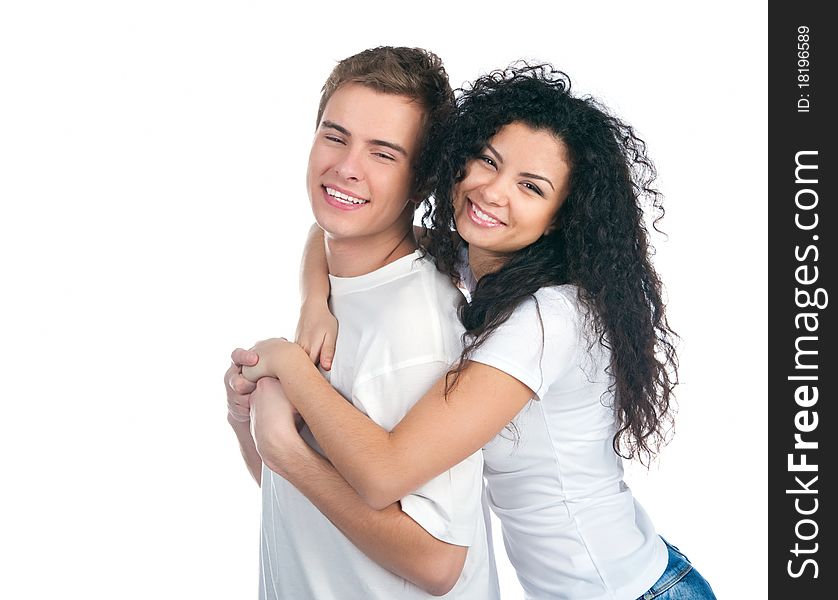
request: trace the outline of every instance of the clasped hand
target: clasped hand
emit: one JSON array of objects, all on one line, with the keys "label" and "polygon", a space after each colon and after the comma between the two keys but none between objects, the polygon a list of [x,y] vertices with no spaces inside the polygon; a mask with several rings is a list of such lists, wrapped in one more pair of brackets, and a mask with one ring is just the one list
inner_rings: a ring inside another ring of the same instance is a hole
[{"label": "clasped hand", "polygon": [[270,338],[259,342],[249,350],[250,355],[255,354],[256,358],[255,364],[242,364],[242,376],[250,382],[255,383],[260,379],[264,377],[278,377],[279,373],[284,361],[285,353],[296,345],[283,338]]},{"label": "clasped hand", "polygon": [[302,305],[296,333],[296,344],[281,337],[261,341],[249,350],[238,348],[231,355],[232,363],[225,374],[229,421],[237,428],[247,427],[248,421],[259,451],[266,463],[265,456],[283,447],[285,443],[301,442],[298,433],[302,420],[299,414],[286,397],[279,381],[282,371],[293,374],[292,361],[306,355],[307,359],[326,370],[331,368],[335,350],[338,325],[326,302],[309,302]]},{"label": "clasped hand", "polygon": [[232,364],[225,375],[228,401],[228,410],[231,420],[242,423],[251,420],[251,429],[257,449],[264,462],[277,472],[281,467],[283,452],[292,444],[300,441],[298,430],[302,423],[301,417],[285,395],[281,385],[276,377],[283,359],[283,352],[297,346],[281,337],[261,341],[249,350],[238,348],[231,355]]}]

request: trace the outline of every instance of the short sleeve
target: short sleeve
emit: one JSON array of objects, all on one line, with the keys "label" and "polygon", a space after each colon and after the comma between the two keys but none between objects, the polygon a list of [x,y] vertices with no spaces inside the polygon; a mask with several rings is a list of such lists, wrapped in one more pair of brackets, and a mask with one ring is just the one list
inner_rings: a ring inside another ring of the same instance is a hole
[{"label": "short sleeve", "polygon": [[445,472],[426,483],[400,501],[402,510],[433,536],[448,543],[461,546],[472,546],[477,531],[478,519],[483,519],[481,499],[483,481],[482,474],[483,466],[482,449]]},{"label": "short sleeve", "polygon": [[579,356],[581,348],[582,319],[576,298],[576,289],[570,286],[543,288],[516,307],[510,318],[498,327],[469,358],[473,361],[494,367],[519,380],[531,389],[540,401],[551,385],[573,368],[580,365]]},{"label": "short sleeve", "polygon": [[[424,484],[400,501],[402,510],[427,531],[436,538],[455,545],[468,546],[473,545],[479,522],[483,519],[481,503],[483,462],[482,451],[478,450],[462,462]],[[374,421],[389,431],[399,422],[410,409],[447,371],[450,365],[440,362],[425,363],[400,366],[357,385],[353,393],[353,403]]]}]

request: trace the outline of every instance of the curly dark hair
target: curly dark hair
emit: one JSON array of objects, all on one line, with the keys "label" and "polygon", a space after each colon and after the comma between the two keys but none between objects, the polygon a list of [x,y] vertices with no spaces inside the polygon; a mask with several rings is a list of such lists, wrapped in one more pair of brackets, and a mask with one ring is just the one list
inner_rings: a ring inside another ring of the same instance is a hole
[{"label": "curly dark hair", "polygon": [[655,214],[653,228],[664,215],[660,194],[652,185],[657,173],[643,143],[630,126],[615,117],[594,98],[571,96],[569,76],[548,64],[530,65],[519,61],[504,70],[492,71],[459,91],[456,112],[445,128],[443,150],[436,166],[438,179],[433,202],[427,202],[423,222],[428,231],[425,246],[441,270],[456,278],[459,265],[459,242],[451,236],[454,223],[453,189],[463,179],[467,163],[485,151],[487,143],[504,126],[515,122],[555,134],[567,147],[571,170],[569,194],[555,217],[554,228],[532,244],[511,254],[500,269],[481,277],[469,303],[461,305],[460,318],[465,327],[465,349],[449,376],[449,391],[473,351],[512,314],[516,307],[542,287],[573,283],[586,313],[590,344],[601,343],[611,350],[610,366],[617,430],[612,443],[615,452],[626,459],[638,458],[646,467],[666,442],[671,429],[678,364],[675,349],[677,336],[667,323],[660,280],[649,258],[653,255],[643,214],[644,200]]}]

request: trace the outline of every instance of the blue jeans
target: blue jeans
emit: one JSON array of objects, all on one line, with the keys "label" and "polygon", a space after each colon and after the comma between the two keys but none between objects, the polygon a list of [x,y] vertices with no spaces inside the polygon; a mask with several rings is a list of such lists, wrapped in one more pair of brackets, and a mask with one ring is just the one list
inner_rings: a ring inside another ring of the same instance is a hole
[{"label": "blue jeans", "polygon": [[637,600],[717,600],[709,584],[691,564],[688,558],[661,536],[668,549],[669,557],[668,563],[664,572],[657,582],[642,596]]}]

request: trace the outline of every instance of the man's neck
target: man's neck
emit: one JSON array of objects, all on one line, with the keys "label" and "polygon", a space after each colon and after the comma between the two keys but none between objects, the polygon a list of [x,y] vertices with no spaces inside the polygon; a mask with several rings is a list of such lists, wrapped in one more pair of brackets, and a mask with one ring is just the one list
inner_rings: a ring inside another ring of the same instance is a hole
[{"label": "man's neck", "polygon": [[340,277],[355,277],[372,272],[415,251],[417,247],[412,226],[405,231],[387,232],[379,236],[339,239],[326,234],[325,239],[326,256],[330,275]]}]

